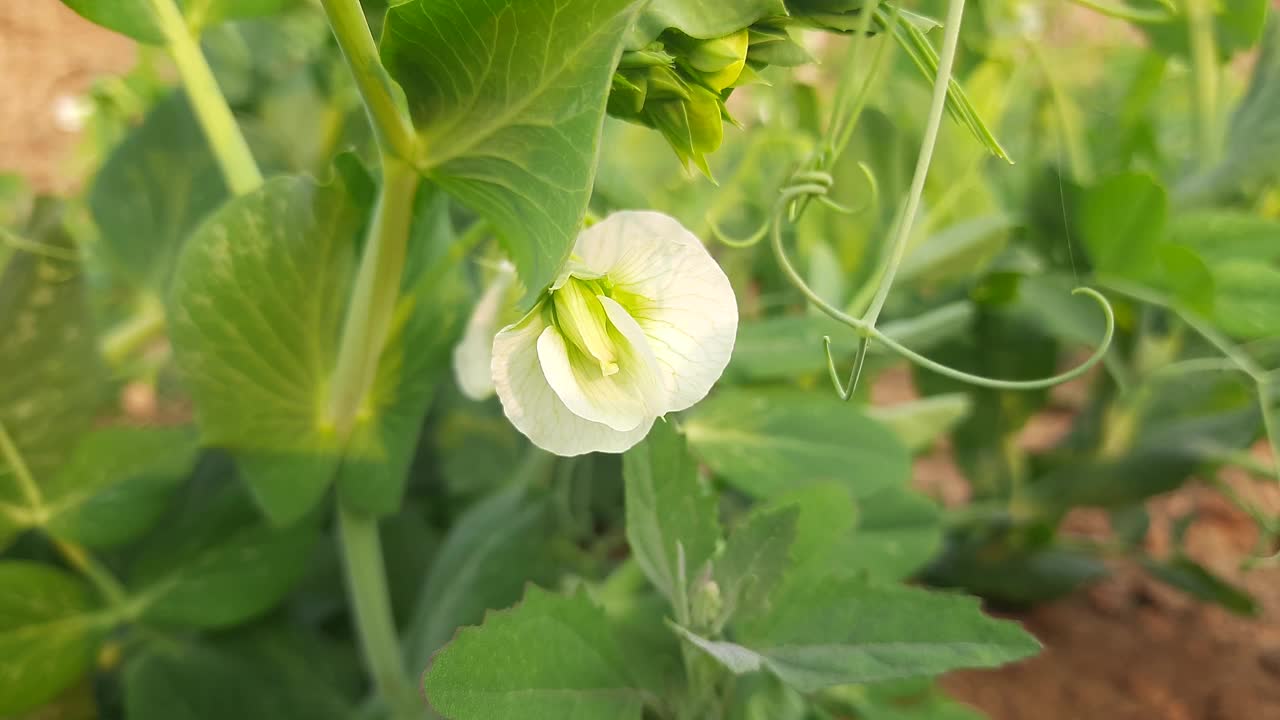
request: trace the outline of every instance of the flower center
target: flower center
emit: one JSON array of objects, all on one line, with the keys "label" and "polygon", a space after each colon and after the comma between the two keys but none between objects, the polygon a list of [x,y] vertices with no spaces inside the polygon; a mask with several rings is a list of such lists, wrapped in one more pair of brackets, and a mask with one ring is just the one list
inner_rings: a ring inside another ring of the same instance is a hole
[{"label": "flower center", "polygon": [[598,296],[607,295],[607,280],[586,280],[571,276],[562,286],[551,293],[551,307],[554,324],[574,348],[597,361],[602,374],[607,377],[619,373],[617,346],[610,333],[610,321]]}]

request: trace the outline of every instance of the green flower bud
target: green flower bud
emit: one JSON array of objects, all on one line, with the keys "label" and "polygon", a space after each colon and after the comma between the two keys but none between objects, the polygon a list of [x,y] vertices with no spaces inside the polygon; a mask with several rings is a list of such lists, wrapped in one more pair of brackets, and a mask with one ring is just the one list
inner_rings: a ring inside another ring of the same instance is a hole
[{"label": "green flower bud", "polygon": [[737,32],[716,39],[697,41],[690,49],[685,58],[691,67],[702,73],[702,80],[713,90],[720,91],[734,83],[745,65],[749,38],[749,31],[745,28]]},{"label": "green flower bud", "polygon": [[642,111],[647,99],[648,83],[648,70],[623,70],[614,74],[608,102],[608,112],[614,116],[629,119],[637,118]]},{"label": "green flower bud", "polygon": [[692,620],[695,628],[703,629],[713,627],[723,610],[724,605],[720,587],[714,580],[708,578],[697,587],[691,600]]},{"label": "green flower bud", "polygon": [[672,67],[649,67],[647,79],[648,99],[657,100],[675,99],[682,100],[689,100],[689,85]]}]

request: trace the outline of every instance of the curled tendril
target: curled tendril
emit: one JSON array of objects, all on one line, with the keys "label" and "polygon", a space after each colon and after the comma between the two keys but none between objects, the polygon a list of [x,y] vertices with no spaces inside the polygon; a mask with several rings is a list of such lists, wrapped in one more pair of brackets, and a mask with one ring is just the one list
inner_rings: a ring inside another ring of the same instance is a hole
[{"label": "curled tendril", "polygon": [[[834,183],[834,179],[830,173],[820,170],[800,170],[791,177],[789,187],[804,185],[811,185],[816,191],[794,199],[787,210],[788,219],[794,223],[803,211],[802,203],[810,198],[814,198],[835,212],[847,215],[857,215],[879,205],[880,193],[878,181],[872,169],[864,162],[859,162],[858,166],[867,180],[868,190],[868,198],[854,207],[845,206],[830,198],[827,192]],[[721,243],[732,248],[743,249],[756,245],[768,235],[773,219],[767,219],[754,231],[744,238],[735,238],[724,232],[714,217],[708,214],[706,221],[713,236]]]},{"label": "curled tendril", "polygon": [[[855,392],[871,341],[880,342],[891,351],[919,366],[944,376],[976,386],[1005,390],[1031,390],[1048,388],[1079,377],[1086,373],[1103,359],[1113,340],[1115,325],[1114,312],[1109,302],[1100,292],[1088,287],[1076,287],[1071,294],[1086,296],[1098,303],[1105,316],[1106,328],[1098,346],[1090,357],[1071,369],[1049,377],[1029,380],[1008,380],[977,375],[944,365],[909,348],[882,332],[870,321],[848,315],[822,298],[806,283],[789,258],[783,242],[782,225],[793,204],[807,197],[820,198],[830,189],[829,177],[808,170],[795,175],[792,182],[782,189],[773,209],[772,220],[752,237],[770,233],[775,257],[788,280],[816,307],[831,318],[853,329],[861,338],[854,365],[847,383],[841,381],[829,336],[823,338],[829,372],[834,388],[842,400],[849,400]],[[749,241],[739,241],[738,247],[755,244]]]},{"label": "curled tendril", "polygon": [[1170,22],[1177,18],[1178,10],[1173,0],[1155,0],[1163,9],[1140,9],[1121,2],[1111,2],[1107,0],[1073,0],[1077,4],[1108,16],[1127,21],[1142,24],[1153,24]]}]

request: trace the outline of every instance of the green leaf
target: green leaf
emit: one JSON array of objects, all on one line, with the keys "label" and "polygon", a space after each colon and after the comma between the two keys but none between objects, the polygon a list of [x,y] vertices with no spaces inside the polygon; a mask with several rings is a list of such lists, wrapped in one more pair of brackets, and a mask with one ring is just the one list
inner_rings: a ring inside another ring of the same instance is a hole
[{"label": "green leaf", "polygon": [[126,279],[136,288],[164,297],[181,246],[197,225],[229,196],[220,169],[182,91],[175,91],[153,108],[146,117],[111,154],[94,181],[88,202],[101,235],[91,249],[107,262],[112,278]]},{"label": "green leaf", "polygon": [[1217,325],[1231,335],[1249,339],[1257,339],[1280,336],[1280,268],[1255,261],[1242,260],[1221,262],[1212,268],[1216,289],[1214,320]]},{"label": "green leaf", "polygon": [[712,554],[720,537],[716,497],[699,483],[696,463],[689,455],[684,439],[667,422],[657,424],[642,443],[626,453],[623,459],[623,473],[626,495],[626,534],[633,556],[654,585],[677,607],[688,606],[687,586]]},{"label": "green leaf", "polygon": [[[171,292],[171,332],[177,359],[195,403],[205,443],[230,450],[261,507],[276,524],[294,523],[315,507],[341,468],[340,487],[346,501],[371,514],[387,514],[398,507],[412,450],[437,377],[443,369],[460,311],[456,303],[433,301],[453,264],[435,263],[442,276],[406,270],[392,334],[387,340],[371,392],[348,440],[339,440],[328,417],[328,394],[348,295],[357,264],[356,234],[363,215],[342,174],[324,185],[301,177],[276,177],[257,191],[231,200],[202,225],[183,250]],[[438,208],[414,223],[430,224]],[[424,244],[416,239],[412,246],[417,253]],[[420,267],[411,256],[409,268]]]},{"label": "green leaf", "polygon": [[222,637],[202,644],[157,643],[129,662],[124,677],[124,700],[127,717],[136,720],[343,720],[355,716],[352,694],[342,676],[324,672],[324,660],[337,650],[316,637],[291,630],[257,631]]},{"label": "green leaf", "polygon": [[551,579],[548,545],[551,518],[547,499],[521,486],[516,486],[495,494],[479,502],[458,517],[439,550],[424,583],[404,643],[411,668],[424,668],[431,656],[451,638],[459,626],[479,623],[487,610],[505,607],[516,601],[527,582]]},{"label": "green leaf", "polygon": [[528,0],[515,4],[494,0],[467,0],[455,3],[415,0],[391,7],[386,16],[381,52],[386,67],[402,86],[421,141],[419,166],[446,191],[494,224],[530,293],[538,293],[554,279],[572,247],[589,200],[608,92],[624,32],[634,17],[632,0]]},{"label": "green leaf", "polygon": [[788,15],[784,0],[736,0],[729,2],[722,0],[654,0],[646,5],[636,24],[636,28],[628,39],[628,48],[639,48],[658,37],[664,30],[673,28],[688,36],[703,39],[717,38],[746,28],[765,18]]},{"label": "green leaf", "polygon": [[[792,379],[801,374],[825,371],[824,336],[831,336],[833,356],[851,361],[857,351],[859,342],[855,332],[824,315],[783,315],[740,322],[733,354],[726,372],[728,378],[743,381]],[[914,349],[924,351],[967,331],[973,316],[973,306],[966,302],[954,302],[907,319],[890,321],[880,326],[881,332]],[[869,357],[887,356],[888,351],[874,343],[869,350]]]},{"label": "green leaf", "polygon": [[99,25],[132,38],[140,42],[155,45],[163,45],[165,39],[149,4],[143,0],[63,0],[63,3],[83,17]]},{"label": "green leaf", "polygon": [[264,523],[247,497],[224,479],[217,495],[203,500],[149,537],[132,565],[131,586],[137,588],[143,603],[142,618],[158,624],[211,628],[233,627],[266,612],[280,602],[304,576],[320,533],[314,523],[302,523],[280,530]]},{"label": "green leaf", "polygon": [[92,431],[77,445],[60,471],[42,487],[46,500],[48,518],[44,527],[52,535],[94,548],[114,546],[133,540],[159,520],[179,483],[185,478],[194,463],[197,450],[195,432],[190,428],[145,428],[116,427]]},{"label": "green leaf", "polygon": [[962,667],[993,667],[1033,655],[1040,645],[1016,624],[983,616],[976,599],[904,587],[866,585],[853,579],[827,583],[803,595],[788,596],[792,603],[777,608],[769,616],[738,630],[736,643],[710,641],[682,631],[687,639],[737,674],[767,669],[793,688],[808,693],[832,686],[936,675]]},{"label": "green leaf", "polygon": [[768,497],[799,485],[831,480],[841,481],[857,497],[881,488],[902,484],[909,475],[910,455],[893,433],[852,406],[828,395],[798,392],[753,392],[742,390],[724,390],[698,405],[684,423],[692,452],[732,485],[753,496]]},{"label": "green leaf", "polygon": [[482,626],[464,629],[435,658],[423,678],[427,699],[436,712],[451,720],[561,720],[567,716],[595,720],[641,720],[642,700],[629,675],[627,659],[613,636],[603,612],[591,604],[584,592],[567,598],[530,586],[522,603],[513,608],[490,614]]},{"label": "green leaf", "polygon": [[1097,271],[1128,279],[1143,280],[1158,272],[1157,248],[1164,236],[1169,201],[1164,189],[1155,179],[1146,174],[1128,173],[1113,176],[1088,189],[1082,201],[1080,224],[1081,234]]},{"label": "green leaf", "polygon": [[[1207,3],[1213,15],[1212,20],[1215,45],[1220,60],[1228,60],[1236,54],[1252,47],[1259,41],[1267,15],[1267,0],[1230,0],[1226,2]],[[1151,40],[1154,48],[1167,55],[1178,55],[1189,59],[1191,55],[1189,19],[1185,4],[1178,3],[1178,13],[1171,21],[1142,25],[1143,30]]]},{"label": "green leaf", "polygon": [[878,406],[869,408],[868,415],[891,429],[908,449],[915,452],[929,449],[937,439],[943,436],[969,415],[972,409],[972,402],[969,396],[963,393],[947,393],[889,406]]},{"label": "green leaf", "polygon": [[1248,213],[1237,210],[1205,210],[1187,214],[1175,215],[1170,220],[1169,234],[1171,242],[1192,248],[1209,263],[1231,260],[1250,260],[1269,263],[1280,261],[1280,221],[1252,213]]},{"label": "green leaf", "polygon": [[1005,246],[1010,230],[1017,225],[1013,218],[999,213],[992,213],[957,222],[932,235],[910,249],[899,269],[897,279],[904,284],[938,284],[977,274]]},{"label": "green leaf", "polygon": [[16,249],[3,268],[0,284],[0,368],[0,549],[4,548],[19,530],[36,525],[45,509],[41,485],[52,478],[65,461],[68,450],[91,425],[103,393],[103,374],[85,300],[81,268],[73,259],[76,254],[65,237],[57,236],[38,240],[46,255]]},{"label": "green leaf", "polygon": [[1219,605],[1239,615],[1253,616],[1258,614],[1260,608],[1248,592],[1215,575],[1201,565],[1187,557],[1179,555],[1165,561],[1146,559],[1142,561],[1142,566],[1157,579],[1200,600]]},{"label": "green leaf", "polygon": [[916,573],[936,554],[942,545],[943,533],[941,512],[932,500],[916,492],[903,488],[886,488],[858,501],[859,521],[843,555],[843,570],[861,574],[874,581],[900,581]]},{"label": "green leaf", "polygon": [[730,536],[723,554],[714,564],[714,577],[720,589],[724,604],[723,620],[729,620],[738,615],[750,615],[767,611],[774,591],[791,563],[790,552],[796,536],[796,523],[800,512],[797,507],[787,505],[780,508],[754,512]]},{"label": "green leaf", "polygon": [[42,705],[73,685],[91,668],[103,623],[91,614],[90,589],[77,578],[55,568],[24,561],[0,561],[0,717],[17,714]]}]

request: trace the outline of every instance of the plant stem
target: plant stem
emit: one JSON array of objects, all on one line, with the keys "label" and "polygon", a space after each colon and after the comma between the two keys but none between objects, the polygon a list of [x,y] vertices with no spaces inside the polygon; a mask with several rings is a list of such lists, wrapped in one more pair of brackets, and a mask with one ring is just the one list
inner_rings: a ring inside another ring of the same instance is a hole
[{"label": "plant stem", "polygon": [[120,365],[136,352],[158,338],[163,336],[165,331],[165,317],[163,304],[159,299],[151,295],[145,295],[136,312],[126,320],[108,331],[102,340],[101,347],[103,357],[112,365]]},{"label": "plant stem", "polygon": [[150,0],[154,15],[166,39],[167,48],[177,68],[195,113],[231,191],[237,195],[246,194],[262,184],[262,176],[246,142],[202,52],[174,0]]},{"label": "plant stem", "polygon": [[1186,0],[1186,12],[1188,20],[1196,97],[1196,126],[1199,149],[1199,163],[1202,168],[1212,166],[1219,158],[1219,136],[1217,127],[1219,72],[1213,13],[1212,0]]},{"label": "plant stem", "polygon": [[361,642],[366,664],[380,695],[392,708],[392,718],[405,719],[417,717],[420,713],[417,693],[407,678],[395,630],[380,539],[375,518],[353,512],[339,503],[337,509],[338,523],[343,551],[348,593],[352,602],[357,630]]},{"label": "plant stem", "polygon": [[110,605],[114,607],[124,607],[128,596],[126,590],[110,571],[104,567],[79,544],[55,538],[51,538],[53,544],[70,565],[90,580]]},{"label": "plant stem", "polygon": [[339,437],[346,437],[354,426],[373,381],[401,292],[401,282],[415,195],[420,183],[420,177],[414,168],[394,158],[384,157],[383,182],[365,244],[351,300],[348,306],[330,397],[330,419]]},{"label": "plant stem", "polygon": [[382,65],[362,7],[358,0],[321,0],[332,30],[345,56],[363,100],[384,158],[390,156],[411,162],[415,159],[416,139],[410,118],[396,100],[395,83]]},{"label": "plant stem", "polygon": [[931,104],[923,139],[907,201],[900,217],[892,244],[891,257],[885,268],[881,283],[863,319],[870,327],[874,327],[892,286],[898,269],[902,261],[915,219],[918,212],[939,132],[953,69],[965,4],[965,0],[949,0],[944,39],[935,79]]}]

